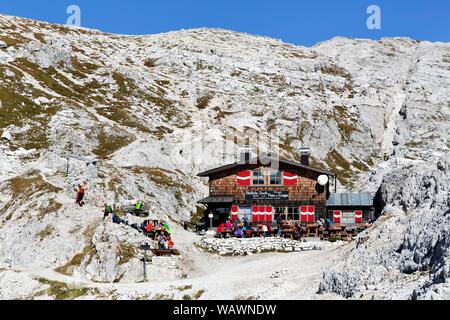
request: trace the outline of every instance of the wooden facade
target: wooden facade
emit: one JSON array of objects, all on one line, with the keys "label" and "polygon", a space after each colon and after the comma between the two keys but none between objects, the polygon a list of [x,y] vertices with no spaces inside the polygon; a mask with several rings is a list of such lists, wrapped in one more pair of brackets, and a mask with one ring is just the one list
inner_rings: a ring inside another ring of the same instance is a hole
[{"label": "wooden facade", "polygon": [[[199,202],[208,205],[207,215],[211,213],[215,216],[213,225],[216,226],[235,214],[248,214],[250,209],[253,213],[253,222],[257,208],[264,208],[264,221],[272,222],[278,214],[283,214],[285,218],[306,222],[313,222],[320,218],[326,218],[327,213],[326,204],[330,191],[330,182],[322,187],[318,182],[319,175],[327,175],[332,180],[334,173],[314,168],[304,164],[280,160],[276,170],[260,163],[259,158],[255,164],[235,164],[208,171],[198,176],[209,177],[209,198]],[[254,171],[259,173],[266,178],[263,185],[252,183],[258,179],[253,176]],[[271,184],[271,174],[280,176],[276,184]],[[310,210],[309,218],[304,218],[303,212]],[[247,180],[243,185],[240,179]]]}]

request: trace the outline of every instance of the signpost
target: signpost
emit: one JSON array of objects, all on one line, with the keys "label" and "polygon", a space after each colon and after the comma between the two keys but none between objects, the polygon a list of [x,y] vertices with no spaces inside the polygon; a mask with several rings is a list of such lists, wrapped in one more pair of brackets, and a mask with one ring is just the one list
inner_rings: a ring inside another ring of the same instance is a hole
[{"label": "signpost", "polygon": [[144,282],[147,282],[147,273],[146,269],[147,255],[147,250],[151,250],[150,244],[146,243],[140,246],[141,251],[142,250],[144,250],[143,265],[143,274]]}]

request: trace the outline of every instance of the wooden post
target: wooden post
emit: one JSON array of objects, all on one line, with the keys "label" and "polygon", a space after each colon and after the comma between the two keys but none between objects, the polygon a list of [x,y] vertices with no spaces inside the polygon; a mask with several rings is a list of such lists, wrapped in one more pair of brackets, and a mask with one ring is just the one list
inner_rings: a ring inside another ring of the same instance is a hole
[{"label": "wooden post", "polygon": [[144,250],[143,265],[143,281],[146,282],[148,281],[147,278],[146,261],[147,263],[147,250],[149,250],[151,249],[149,244],[147,243],[146,243],[142,245],[141,244],[140,249]]}]

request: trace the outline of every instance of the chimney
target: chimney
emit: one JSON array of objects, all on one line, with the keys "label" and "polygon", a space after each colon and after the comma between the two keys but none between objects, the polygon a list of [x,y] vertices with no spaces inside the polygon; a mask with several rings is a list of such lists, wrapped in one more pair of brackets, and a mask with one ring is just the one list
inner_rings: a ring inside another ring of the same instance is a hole
[{"label": "chimney", "polygon": [[301,163],[304,165],[309,166],[310,149],[308,148],[301,148],[300,151],[301,159]]},{"label": "chimney", "polygon": [[246,145],[241,147],[240,148],[240,163],[245,164],[249,163],[250,161],[252,150],[251,146],[250,145]]}]

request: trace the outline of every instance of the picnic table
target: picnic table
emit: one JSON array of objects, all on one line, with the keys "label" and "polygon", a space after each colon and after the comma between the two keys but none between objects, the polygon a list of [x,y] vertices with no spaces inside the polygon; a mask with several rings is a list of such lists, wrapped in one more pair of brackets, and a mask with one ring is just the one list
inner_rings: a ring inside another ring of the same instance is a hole
[{"label": "picnic table", "polygon": [[156,240],[157,236],[162,232],[166,233],[165,232],[165,231],[164,227],[154,227],[152,231],[153,233],[154,231],[154,240]]},{"label": "picnic table", "polygon": [[289,236],[292,239],[294,239],[294,226],[284,226],[282,230],[282,233],[283,237]]},{"label": "picnic table", "polygon": [[254,237],[261,237],[264,233],[264,231],[262,230],[251,230],[251,235],[252,239]]},{"label": "picnic table", "polygon": [[308,224],[306,227],[307,232],[306,233],[308,237],[310,237],[312,232],[316,238],[317,237],[318,237],[319,228],[318,224]]},{"label": "picnic table", "polygon": [[150,208],[148,207],[142,206],[141,209],[138,210],[134,207],[136,206],[127,206],[123,208],[124,213],[130,214],[141,217],[148,217]]},{"label": "picnic table", "polygon": [[233,230],[231,229],[226,229],[222,231],[221,234],[221,238],[226,238],[228,234],[231,238],[233,234]]},{"label": "picnic table", "polygon": [[343,227],[339,224],[336,224],[329,227],[329,232],[330,238],[336,238],[340,239],[341,237],[341,232],[343,231]]},{"label": "picnic table", "polygon": [[180,254],[180,252],[176,249],[151,249],[152,253],[157,256],[169,256],[174,255],[179,256]]}]

